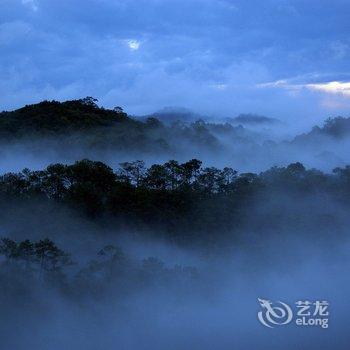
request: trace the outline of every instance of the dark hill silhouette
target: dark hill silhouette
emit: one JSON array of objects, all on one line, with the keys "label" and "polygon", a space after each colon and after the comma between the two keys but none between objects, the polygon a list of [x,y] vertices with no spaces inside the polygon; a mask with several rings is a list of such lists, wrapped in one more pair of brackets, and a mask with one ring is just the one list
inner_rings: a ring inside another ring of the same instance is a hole
[{"label": "dark hill silhouette", "polygon": [[[327,120],[323,126],[316,126],[310,132],[298,135],[292,140],[275,140],[271,125],[264,122],[272,122],[271,118],[253,115],[241,115],[241,118],[259,122],[257,130],[249,125],[226,123],[217,119],[208,121],[203,120],[167,123],[162,119],[151,117],[144,120],[135,119],[127,115],[122,108],[106,109],[97,105],[97,100],[89,97],[82,99],[62,102],[54,101],[45,101],[8,112],[0,112],[0,140],[4,149],[18,146],[25,151],[43,154],[46,150],[51,163],[57,159],[63,161],[71,154],[71,161],[81,158],[94,158],[97,154],[99,159],[109,162],[117,156],[137,159],[150,158],[154,161],[176,158],[182,161],[190,155],[210,162],[214,160],[222,166],[230,162],[244,169],[249,169],[250,165],[256,163],[266,167],[276,164],[285,164],[285,162],[299,160],[293,157],[299,146],[303,147],[304,155],[303,161],[308,165],[320,167],[325,163],[335,166],[347,164],[349,159],[346,153],[346,144],[341,148],[332,148],[334,141],[344,142],[350,133],[350,118],[339,117]],[[183,111],[183,116],[190,116]],[[268,131],[263,133],[266,126]]]},{"label": "dark hill silhouette", "polygon": [[234,118],[227,118],[226,121],[233,124],[252,125],[266,125],[279,124],[282,122],[276,118],[272,118],[264,116],[253,114],[241,114]]},{"label": "dark hill silhouette", "polygon": [[219,142],[210,130],[211,125],[201,122],[193,123],[186,125],[166,125],[156,118],[150,117],[144,120],[136,119],[128,116],[120,106],[113,109],[106,109],[97,105],[97,100],[91,97],[81,99],[62,102],[54,101],[44,101],[37,104],[29,105],[13,111],[5,111],[0,113],[0,140],[5,141],[12,140],[19,141],[24,140],[34,142],[49,137],[51,147],[57,148],[57,141],[61,145],[64,140],[72,147],[88,150],[92,149],[99,150],[112,149],[118,151],[133,151],[150,154],[158,154],[158,152],[175,152],[179,147],[179,139],[183,148],[192,147],[210,149],[217,149]]},{"label": "dark hill silhouette", "polygon": [[340,140],[346,137],[350,137],[350,118],[346,118],[338,116],[334,118],[328,118],[324,123],[323,127],[317,126],[313,127],[311,131],[307,133],[302,134],[295,137],[293,141],[295,143],[304,143],[313,142],[321,137],[329,137],[335,140]]},{"label": "dark hill silhouette", "polygon": [[85,130],[98,127],[105,127],[112,126],[118,123],[133,121],[119,108],[110,110],[98,107],[94,98],[88,97],[87,98],[62,102],[54,101],[44,101],[37,104],[27,105],[25,107],[9,112],[5,111],[0,113],[0,132],[2,135],[7,134],[24,134],[29,132],[50,133],[65,132],[69,130],[75,131],[80,130]]},{"label": "dark hill silhouette", "polygon": [[204,119],[206,120],[210,119],[185,108],[175,107],[166,107],[149,115],[139,117],[139,119],[144,120],[148,118],[155,118],[166,124],[171,124],[176,122],[180,122],[189,123]]}]

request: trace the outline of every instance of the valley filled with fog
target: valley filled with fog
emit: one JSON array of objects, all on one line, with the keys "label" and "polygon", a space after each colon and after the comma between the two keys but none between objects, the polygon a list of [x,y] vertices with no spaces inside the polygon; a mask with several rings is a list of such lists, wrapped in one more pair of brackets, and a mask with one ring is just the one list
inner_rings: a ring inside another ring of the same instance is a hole
[{"label": "valley filled with fog", "polygon": [[[347,296],[350,291],[348,276],[349,266],[350,156],[348,150],[350,135],[350,119],[343,117],[332,118],[311,129],[297,131],[284,122],[272,118],[250,114],[224,119],[200,116],[187,111],[167,110],[143,117],[128,116],[120,107],[112,110],[99,107],[93,98],[65,102],[45,101],[10,112],[2,112],[0,118],[0,205],[1,215],[0,270],[2,315],[0,319],[0,333],[3,346],[10,349],[279,349],[346,349],[348,345],[347,322]],[[256,315],[261,308],[258,298],[294,304],[297,300],[327,300],[330,304],[329,329],[291,324],[271,330],[260,324]]]},{"label": "valley filled with fog", "polygon": [[[77,101],[66,101],[62,105],[56,102],[43,102],[39,104],[25,107],[13,112],[2,112],[1,116],[4,120],[0,123],[1,147],[0,168],[2,172],[19,171],[24,168],[41,169],[53,163],[72,163],[77,160],[86,159],[102,161],[116,169],[120,162],[141,160],[149,165],[174,159],[183,162],[195,158],[200,159],[206,166],[231,167],[241,172],[259,172],[275,166],[285,166],[294,162],[301,162],[308,168],[316,168],[330,173],[336,167],[346,166],[350,162],[348,149],[350,140],[350,119],[345,117],[336,117],[330,118],[311,128],[305,126],[296,128],[293,124],[276,119],[252,114],[243,114],[233,118],[219,118],[202,116],[186,110],[176,109],[166,109],[144,117],[128,116],[122,109],[117,111],[101,108],[96,105],[92,98],[87,98],[84,105]],[[43,124],[39,119],[56,112],[58,120],[61,114],[67,113],[66,119],[53,121],[52,125],[47,121]],[[94,120],[84,119],[84,113],[93,114]],[[27,120],[25,125],[20,124],[22,120]],[[73,121],[79,112],[80,117]]]},{"label": "valley filled with fog", "polygon": [[0,0],[0,350],[349,350],[350,233],[350,1],[247,0]]}]

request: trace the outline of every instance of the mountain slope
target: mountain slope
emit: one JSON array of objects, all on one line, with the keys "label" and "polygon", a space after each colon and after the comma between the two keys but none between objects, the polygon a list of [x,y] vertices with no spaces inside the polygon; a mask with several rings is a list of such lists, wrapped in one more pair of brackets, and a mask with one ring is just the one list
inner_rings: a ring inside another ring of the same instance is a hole
[{"label": "mountain slope", "polygon": [[32,132],[47,133],[54,133],[61,132],[83,130],[99,127],[111,126],[123,122],[132,121],[121,109],[113,110],[109,110],[97,107],[95,99],[89,97],[82,99],[62,102],[54,101],[44,101],[37,104],[29,105],[11,112],[0,112],[0,134],[5,135],[13,135],[24,134]]}]

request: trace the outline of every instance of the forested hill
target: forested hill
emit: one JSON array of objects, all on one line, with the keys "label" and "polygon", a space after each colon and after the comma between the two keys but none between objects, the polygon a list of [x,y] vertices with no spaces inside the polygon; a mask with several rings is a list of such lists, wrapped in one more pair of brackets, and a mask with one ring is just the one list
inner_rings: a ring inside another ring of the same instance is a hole
[{"label": "forested hill", "polygon": [[[0,141],[4,155],[13,159],[11,151],[27,153],[29,159],[34,153],[36,159],[41,156],[41,163],[70,162],[85,158],[101,160],[109,164],[115,164],[115,160],[143,159],[154,163],[171,159],[182,161],[191,158],[199,158],[206,163],[222,167],[229,165],[248,171],[255,171],[277,165],[285,165],[299,160],[307,166],[329,171],[338,166],[350,164],[349,154],[346,150],[350,134],[350,118],[339,117],[327,120],[322,127],[316,126],[309,132],[290,139],[287,135],[281,136],[280,125],[275,129],[264,128],[266,117],[247,115],[238,120],[259,121],[259,127],[250,128],[248,123],[237,125],[237,120],[216,121],[194,120],[197,115],[183,114],[185,120],[174,120],[180,115],[176,114],[159,119],[161,115],[150,115],[145,119],[128,116],[121,107],[107,109],[97,105],[97,100],[91,97],[64,102],[52,101],[45,101],[8,112],[0,112]],[[0,160],[0,167],[6,167],[8,162],[2,165]]]},{"label": "forested hill", "polygon": [[140,227],[146,227],[151,232],[159,232],[164,238],[182,241],[202,240],[206,242],[205,236],[218,240],[228,234],[258,230],[270,229],[283,230],[286,223],[292,219],[293,230],[303,232],[308,227],[319,236],[320,228],[312,230],[322,222],[324,229],[330,229],[332,233],[340,228],[334,222],[336,213],[327,206],[320,206],[320,199],[328,198],[335,209],[341,204],[347,212],[350,206],[350,167],[338,168],[330,175],[314,169],[306,170],[301,163],[295,163],[283,168],[272,168],[260,174],[246,173],[240,174],[230,168],[222,169],[203,167],[201,161],[193,159],[180,165],[177,161],[170,161],[164,164],[155,164],[147,169],[142,161],[121,163],[119,168],[116,172],[103,163],[83,160],[71,165],[55,164],[42,171],[31,171],[27,169],[19,173],[10,173],[0,176],[0,208],[3,212],[10,206],[26,203],[32,209],[39,200],[48,205],[54,203],[72,208],[81,215],[94,219],[111,221],[115,217],[119,223]]},{"label": "forested hill", "polygon": [[5,111],[0,113],[0,135],[20,135],[33,132],[40,133],[57,133],[71,131],[86,130],[98,127],[109,127],[121,123],[138,123],[127,116],[120,107],[110,110],[98,107],[97,100],[91,97],[87,97],[83,99],[62,102],[54,101],[44,101],[37,104],[29,105],[10,112]]},{"label": "forested hill", "polygon": [[322,127],[314,126],[310,132],[300,135],[296,136],[294,142],[311,142],[316,140],[320,137],[328,137],[335,140],[336,139],[340,140],[349,137],[350,133],[350,118],[346,118],[340,116],[333,118],[328,118],[324,123]]},{"label": "forested hill", "polygon": [[[213,135],[219,134],[229,136],[247,137],[247,132],[243,133],[244,128],[238,124],[245,125],[251,123],[278,123],[280,120],[254,115],[241,115],[235,118],[226,118],[224,123],[220,122],[210,122],[202,120],[200,115],[188,111],[179,113],[171,112],[166,109],[162,112],[157,112],[142,118],[132,118],[126,114],[120,106],[113,109],[106,109],[97,105],[98,100],[92,97],[86,97],[81,99],[64,101],[43,101],[39,103],[25,106],[13,111],[0,111],[0,136],[21,136],[33,133],[42,135],[82,131],[91,131],[102,127],[110,129],[122,129],[126,126],[129,131],[140,132],[145,136],[151,134],[152,130],[161,129],[164,137],[164,132],[175,132],[180,131],[185,138],[191,130],[205,129]],[[322,127],[315,126],[310,132],[296,136],[295,141],[310,139],[320,135],[329,136],[336,138],[345,137],[350,134],[350,118],[337,117],[327,119]]]},{"label": "forested hill", "polygon": [[190,123],[180,123],[167,126],[156,118],[150,117],[144,120],[138,120],[127,115],[120,106],[113,109],[106,109],[97,105],[97,100],[91,97],[87,97],[82,99],[62,102],[54,101],[44,101],[37,104],[29,105],[13,111],[5,111],[0,113],[0,141],[16,140],[30,142],[41,141],[49,136],[52,142],[48,147],[55,150],[60,149],[63,144],[69,144],[70,150],[69,154],[72,154],[72,148],[88,151],[93,150],[112,150],[120,152],[125,151],[130,152],[134,151],[143,154],[156,154],[162,152],[175,154],[181,146],[185,149],[216,150],[219,144],[215,134],[219,132],[229,134],[231,138],[236,136],[241,129],[228,124],[224,125],[209,124],[202,121]]}]

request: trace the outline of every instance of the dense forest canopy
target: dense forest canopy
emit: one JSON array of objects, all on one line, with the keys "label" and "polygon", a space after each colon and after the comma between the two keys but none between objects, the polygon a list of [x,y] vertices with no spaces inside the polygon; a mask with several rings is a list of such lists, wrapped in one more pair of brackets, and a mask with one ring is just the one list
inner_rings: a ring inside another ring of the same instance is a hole
[{"label": "dense forest canopy", "polygon": [[6,283],[9,274],[14,274],[18,277],[11,286],[12,291],[17,293],[26,290],[25,282],[40,287],[53,288],[64,290],[67,295],[74,300],[89,298],[99,298],[108,292],[111,287],[111,282],[117,278],[117,283],[112,287],[118,289],[117,298],[127,294],[132,295],[139,288],[143,288],[156,282],[166,285],[170,283],[175,287],[195,279],[198,273],[194,267],[177,265],[167,268],[162,261],[154,257],[149,257],[139,261],[128,255],[118,246],[108,245],[98,250],[92,260],[83,265],[79,264],[69,253],[62,250],[51,239],[43,239],[35,242],[30,240],[18,241],[3,237],[0,241],[0,256],[3,260],[0,266],[0,282]]},{"label": "dense forest canopy", "polygon": [[[0,176],[0,199],[3,206],[12,201],[28,201],[35,200],[52,201],[68,206],[92,219],[107,217],[113,217],[133,227],[147,227],[151,230],[161,231],[164,238],[190,243],[202,236],[211,235],[215,232],[218,241],[250,224],[250,217],[254,215],[254,207],[256,202],[263,199],[268,203],[270,196],[284,195],[298,205],[298,198],[316,198],[326,196],[343,205],[349,206],[350,182],[350,166],[335,169],[332,175],[314,169],[306,170],[302,163],[295,163],[283,168],[272,168],[259,174],[249,173],[239,173],[231,168],[218,169],[214,167],[202,167],[202,161],[194,159],[184,163],[180,163],[174,160],[161,164],[155,164],[147,168],[143,161],[125,162],[120,164],[120,168],[115,171],[101,162],[85,160],[79,161],[72,165],[54,164],[41,171],[32,171],[25,169],[19,173],[8,173]],[[268,216],[277,224],[281,218],[277,207],[281,204],[277,201]],[[332,216],[322,218],[332,224]]]},{"label": "dense forest canopy", "polygon": [[91,97],[87,97],[82,99],[62,102],[54,101],[45,101],[32,105],[28,105],[15,111],[9,112],[4,111],[0,113],[0,135],[16,135],[23,136],[27,133],[37,132],[38,133],[60,133],[70,131],[70,132],[106,126],[112,126],[118,123],[130,121],[120,107],[113,110],[108,110],[101,108],[96,104],[97,100]]}]

